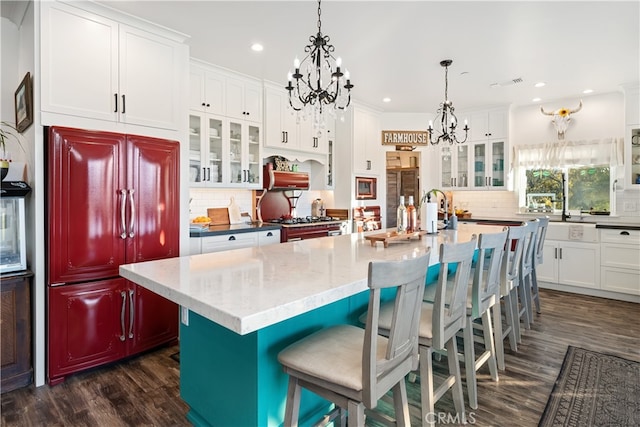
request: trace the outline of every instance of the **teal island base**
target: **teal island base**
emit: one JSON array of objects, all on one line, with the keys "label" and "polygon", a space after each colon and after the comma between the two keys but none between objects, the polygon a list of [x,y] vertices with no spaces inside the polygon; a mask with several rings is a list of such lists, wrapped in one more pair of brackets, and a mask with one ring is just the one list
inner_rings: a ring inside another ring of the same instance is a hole
[{"label": "teal island base", "polygon": [[[359,324],[357,317],[367,309],[369,291],[365,291],[355,295],[259,330],[246,335],[240,335],[190,311],[188,325],[181,324],[180,335],[180,381],[181,397],[191,407],[187,417],[195,426],[244,427],[283,426],[288,379],[277,359],[278,353],[288,345],[318,330],[337,324]],[[333,404],[303,389],[300,411],[300,426],[312,426],[333,409]],[[426,283],[432,283],[437,277],[437,266],[431,266]],[[384,299],[393,299],[394,293],[383,295]]]}]

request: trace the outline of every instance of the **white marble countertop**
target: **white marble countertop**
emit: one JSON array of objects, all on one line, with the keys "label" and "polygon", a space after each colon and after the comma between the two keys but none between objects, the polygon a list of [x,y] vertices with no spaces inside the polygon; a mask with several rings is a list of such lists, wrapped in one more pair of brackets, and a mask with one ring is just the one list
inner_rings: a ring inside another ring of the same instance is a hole
[{"label": "white marble countertop", "polygon": [[461,224],[457,230],[444,230],[435,235],[426,235],[420,240],[391,244],[385,249],[380,242],[373,246],[363,237],[368,234],[379,234],[385,230],[300,241],[199,255],[179,257],[120,266],[120,275],[239,334],[244,335],[350,296],[367,289],[368,262],[378,260],[398,260],[431,247],[431,265],[438,264],[438,250],[441,242],[468,241],[475,234],[500,231],[502,227],[485,225]]}]

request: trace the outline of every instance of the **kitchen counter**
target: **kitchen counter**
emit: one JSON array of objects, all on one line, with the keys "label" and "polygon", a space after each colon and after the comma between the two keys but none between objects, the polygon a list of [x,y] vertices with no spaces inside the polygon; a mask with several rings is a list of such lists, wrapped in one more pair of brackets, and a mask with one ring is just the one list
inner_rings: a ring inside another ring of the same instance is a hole
[{"label": "kitchen counter", "polygon": [[221,235],[242,233],[262,231],[273,230],[279,230],[282,226],[279,224],[265,223],[254,223],[256,224],[242,223],[244,224],[222,225],[211,226],[202,228],[190,226],[190,237],[194,238],[203,237]]},{"label": "kitchen counter", "polygon": [[[119,268],[122,276],[175,302],[182,306],[180,337],[181,371],[181,397],[192,407],[187,417],[194,425],[282,425],[288,380],[277,360],[277,353],[289,344],[318,329],[338,323],[358,324],[358,317],[366,308],[368,297],[367,284],[368,262],[378,260],[398,260],[431,246],[431,265],[427,282],[434,282],[437,276],[439,244],[443,242],[468,241],[473,233],[500,231],[501,227],[461,224],[458,230],[444,230],[435,235],[425,235],[422,239],[395,244],[385,248],[380,244],[373,246],[363,236],[385,230],[299,241],[267,246],[124,265]],[[316,396],[304,395],[300,410],[301,418],[318,416],[328,409],[328,403]]]}]

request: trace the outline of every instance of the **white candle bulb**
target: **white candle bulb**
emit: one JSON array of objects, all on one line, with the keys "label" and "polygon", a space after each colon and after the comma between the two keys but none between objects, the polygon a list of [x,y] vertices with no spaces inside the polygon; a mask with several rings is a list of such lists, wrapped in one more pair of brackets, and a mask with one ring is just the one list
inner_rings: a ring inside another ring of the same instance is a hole
[{"label": "white candle bulb", "polygon": [[339,67],[340,67],[342,62],[341,57],[337,57],[339,58],[336,58],[336,66]]},{"label": "white candle bulb", "polygon": [[432,120],[429,120],[429,128],[432,128],[433,127],[433,123]]},{"label": "white candle bulb", "polygon": [[300,60],[296,57],[294,60],[294,68],[298,69],[300,66]]},{"label": "white candle bulb", "polygon": [[345,70],[345,71],[344,75],[345,79],[349,80],[350,78],[350,74],[348,70]]}]

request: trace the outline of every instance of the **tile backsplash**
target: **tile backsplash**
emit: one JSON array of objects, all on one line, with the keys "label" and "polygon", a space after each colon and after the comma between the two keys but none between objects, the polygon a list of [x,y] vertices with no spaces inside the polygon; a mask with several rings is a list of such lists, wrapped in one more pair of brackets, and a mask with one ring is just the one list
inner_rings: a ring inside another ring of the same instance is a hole
[{"label": "tile backsplash", "polygon": [[453,205],[459,209],[467,210],[472,213],[472,218],[513,218],[514,214],[518,211],[518,197],[517,193],[508,191],[459,191],[453,193]]},{"label": "tile backsplash", "polygon": [[[253,218],[254,214],[251,212],[253,192],[251,190],[237,189],[221,189],[199,188],[190,188],[189,218],[191,219],[197,216],[207,216],[207,208],[216,208],[227,207],[230,203],[231,197],[235,197],[235,202],[240,206],[240,212],[248,212]],[[311,214],[311,203],[317,198],[321,198],[324,202],[326,208],[336,208],[332,191],[302,191],[296,210],[299,217],[305,217]],[[348,208],[339,206],[338,208]]]}]

